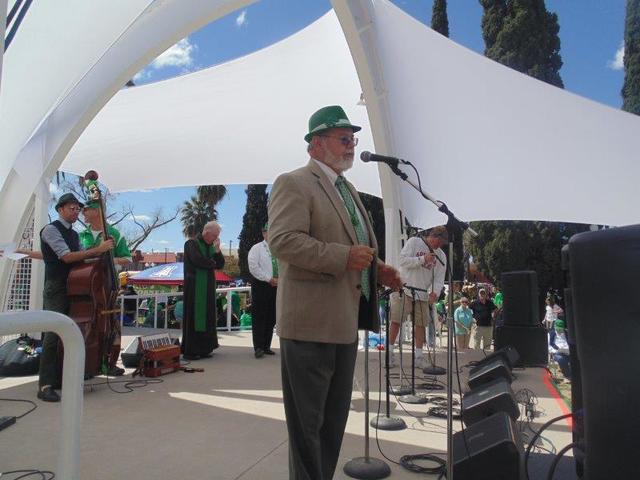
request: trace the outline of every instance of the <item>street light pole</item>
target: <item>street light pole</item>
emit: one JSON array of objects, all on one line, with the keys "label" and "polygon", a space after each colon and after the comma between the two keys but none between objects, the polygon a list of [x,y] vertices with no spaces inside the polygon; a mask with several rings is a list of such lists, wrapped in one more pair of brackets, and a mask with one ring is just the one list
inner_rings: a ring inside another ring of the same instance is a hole
[{"label": "street light pole", "polygon": [[231,256],[231,253],[233,240],[230,240],[229,243],[229,256]]}]

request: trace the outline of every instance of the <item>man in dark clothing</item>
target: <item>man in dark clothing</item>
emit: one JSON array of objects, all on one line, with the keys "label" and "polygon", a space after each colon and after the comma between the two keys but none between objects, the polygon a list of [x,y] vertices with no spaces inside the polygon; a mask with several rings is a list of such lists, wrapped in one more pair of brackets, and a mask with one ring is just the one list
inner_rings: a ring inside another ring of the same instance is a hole
[{"label": "man in dark clothing", "polygon": [[253,307],[252,322],[252,327],[254,354],[256,358],[262,358],[265,354],[270,355],[276,354],[271,348],[274,327],[276,323],[276,299],[278,276],[278,268],[277,259],[271,254],[268,244],[268,223],[262,228],[263,241],[253,245],[248,254],[248,264],[250,272],[253,277],[251,284],[251,295]]},{"label": "man in dark clothing", "polygon": [[483,342],[483,349],[488,349],[492,346],[493,332],[493,314],[497,307],[492,300],[488,299],[485,289],[479,289],[479,298],[471,303],[470,308],[473,312],[473,316],[476,322],[476,329],[474,335],[474,349],[480,349],[481,339]]},{"label": "man in dark clothing", "polygon": [[[43,295],[43,309],[68,314],[69,308],[69,300],[67,294],[67,278],[74,263],[81,262],[88,258],[96,257],[114,247],[113,240],[108,240],[93,248],[81,250],[78,233],[72,229],[72,225],[78,218],[82,205],[72,193],[66,193],[61,196],[55,207],[59,215],[59,219],[44,227],[40,233],[41,245],[41,252],[30,252],[29,256],[33,258],[42,258],[45,263],[45,279]],[[54,388],[60,388],[61,384],[58,349],[59,336],[52,332],[44,332],[40,362],[38,399],[49,402],[56,402],[61,399]]]},{"label": "man in dark clothing", "polygon": [[219,236],[222,228],[215,222],[209,222],[204,227],[201,235],[187,241],[184,247],[184,318],[182,324],[183,335],[181,348],[185,359],[194,360],[211,356],[211,352],[219,346],[217,338],[216,325],[216,292],[215,269],[220,269],[224,267],[225,260],[220,248],[220,241]]}]

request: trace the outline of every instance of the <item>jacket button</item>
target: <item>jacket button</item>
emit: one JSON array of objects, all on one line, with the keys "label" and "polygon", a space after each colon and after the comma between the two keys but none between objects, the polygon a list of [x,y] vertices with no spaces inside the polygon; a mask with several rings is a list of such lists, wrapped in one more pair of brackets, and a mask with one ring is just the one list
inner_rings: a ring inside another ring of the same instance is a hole
[{"label": "jacket button", "polygon": [[356,284],[356,287],[359,291],[361,289],[361,285],[359,283],[357,286]]}]

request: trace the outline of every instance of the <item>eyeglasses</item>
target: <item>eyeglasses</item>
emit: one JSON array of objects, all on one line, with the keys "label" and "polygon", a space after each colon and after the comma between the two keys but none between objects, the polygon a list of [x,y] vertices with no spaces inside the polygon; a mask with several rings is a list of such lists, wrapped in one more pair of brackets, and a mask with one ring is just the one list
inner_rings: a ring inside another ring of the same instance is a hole
[{"label": "eyeglasses", "polygon": [[338,140],[343,146],[347,146],[351,144],[355,145],[354,146],[358,145],[358,138],[353,136],[342,136],[338,137],[329,135],[319,135],[319,136],[327,138],[333,138]]}]

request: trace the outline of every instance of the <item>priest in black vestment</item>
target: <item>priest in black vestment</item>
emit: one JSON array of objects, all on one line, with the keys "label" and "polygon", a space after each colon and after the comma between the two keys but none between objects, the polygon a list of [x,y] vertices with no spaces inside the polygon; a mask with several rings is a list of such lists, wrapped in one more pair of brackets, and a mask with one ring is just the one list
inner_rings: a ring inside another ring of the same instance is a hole
[{"label": "priest in black vestment", "polygon": [[222,228],[215,222],[208,222],[203,228],[202,233],[195,238],[187,241],[184,246],[184,315],[182,325],[183,332],[181,349],[185,359],[192,360],[211,356],[211,352],[219,346],[217,338],[216,325],[216,284],[214,270],[223,268],[225,261],[220,249],[220,241],[219,236]]}]

